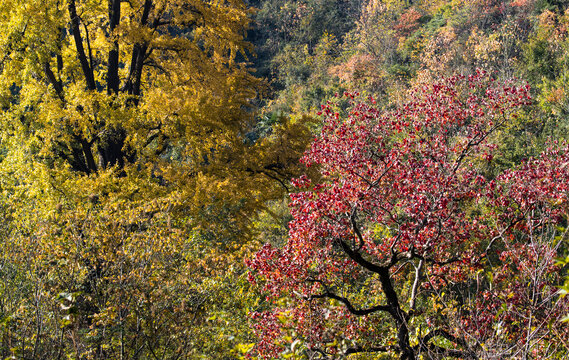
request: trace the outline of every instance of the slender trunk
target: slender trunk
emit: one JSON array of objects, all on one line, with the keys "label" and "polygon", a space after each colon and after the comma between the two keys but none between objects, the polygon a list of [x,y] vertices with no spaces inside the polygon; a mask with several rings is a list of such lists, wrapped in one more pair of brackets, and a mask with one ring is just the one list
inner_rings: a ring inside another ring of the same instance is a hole
[{"label": "slender trunk", "polygon": [[68,5],[68,9],[70,17],[71,23],[71,30],[73,35],[77,50],[78,58],[80,62],[85,79],[88,90],[96,90],[96,84],[94,79],[93,70],[90,66],[86,56],[82,38],[80,31],[80,20],[76,9],[75,0],[69,0]]},{"label": "slender trunk", "polygon": [[142,76],[142,72],[147,49],[147,44],[140,46],[140,50],[137,55],[136,67],[135,69],[133,85],[132,92],[133,95],[138,96],[140,95],[140,91]]},{"label": "slender trunk", "polygon": [[[131,58],[130,69],[128,77],[124,88],[129,94],[136,95],[140,95],[140,84],[142,71],[142,67],[144,59],[146,55],[147,45],[140,43],[138,43],[133,46],[133,50]],[[145,0],[142,17],[141,16],[140,24],[143,26],[147,25],[150,13],[152,6],[152,0]]]},{"label": "slender trunk", "polygon": [[[112,48],[109,52],[108,57],[107,88],[107,92],[110,94],[114,94],[118,93],[119,87],[119,77],[118,73],[119,63],[119,44],[116,38],[113,42]],[[114,32],[120,21],[120,8],[121,0],[109,0],[109,14],[110,32],[111,36],[115,36]]]},{"label": "slender trunk", "polygon": [[[351,259],[368,270],[379,275],[382,290],[386,297],[388,311],[395,322],[398,332],[398,346],[400,350],[400,360],[416,360],[415,352],[411,346],[409,340],[409,331],[407,323],[409,316],[401,307],[399,302],[399,298],[393,286],[389,272],[392,265],[396,263],[396,257],[387,265],[379,265],[368,261],[356,250],[352,249],[348,244],[340,240],[339,242],[342,248]],[[361,238],[361,233],[354,220],[352,222],[353,229],[357,236]]]},{"label": "slender trunk", "polygon": [[401,351],[400,358],[402,360],[415,360],[415,355],[414,351],[410,345],[409,338],[409,330],[407,325],[408,315],[401,309],[396,291],[394,289],[389,273],[389,268],[383,267],[378,273],[383,291],[386,297],[387,303],[390,308],[390,313],[395,321],[398,331],[398,345]]}]

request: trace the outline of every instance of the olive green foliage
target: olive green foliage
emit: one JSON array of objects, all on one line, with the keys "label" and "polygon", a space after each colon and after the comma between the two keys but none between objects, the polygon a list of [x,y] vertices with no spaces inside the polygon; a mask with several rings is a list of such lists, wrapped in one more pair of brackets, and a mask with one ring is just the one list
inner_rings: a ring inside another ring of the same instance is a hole
[{"label": "olive green foliage", "polygon": [[344,38],[355,28],[362,2],[358,0],[325,0],[291,1],[276,0],[278,1],[262,1],[257,4],[258,9],[253,20],[253,30],[250,35],[258,56],[253,60],[259,76],[266,77],[271,85],[268,104],[264,109],[268,112],[275,112],[281,114],[294,114],[299,115],[315,108],[328,97],[343,89],[327,69],[336,64]]}]

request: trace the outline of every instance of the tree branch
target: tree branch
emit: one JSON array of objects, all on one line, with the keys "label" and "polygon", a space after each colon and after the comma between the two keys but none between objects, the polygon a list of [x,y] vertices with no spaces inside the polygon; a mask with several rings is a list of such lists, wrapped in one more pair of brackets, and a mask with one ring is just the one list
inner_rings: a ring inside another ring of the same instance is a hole
[{"label": "tree branch", "polygon": [[413,250],[411,250],[411,253],[410,258],[416,258],[430,264],[441,266],[448,265],[456,262],[461,261],[461,257],[458,255],[453,256],[447,260],[441,261],[433,260],[435,259],[425,257],[417,253]]},{"label": "tree branch", "polygon": [[373,346],[368,348],[360,347],[362,346],[351,347],[347,349],[344,353],[344,357],[345,356],[352,354],[361,353],[382,352],[400,352],[400,348],[397,346],[392,345],[394,346]]},{"label": "tree branch", "polygon": [[68,9],[71,21],[71,31],[74,37],[74,40],[76,45],[77,55],[80,62],[85,79],[88,90],[95,90],[96,86],[92,69],[90,66],[86,56],[80,31],[80,20],[77,14],[75,0],[68,0]]},{"label": "tree branch", "polygon": [[370,271],[378,274],[385,270],[388,270],[389,267],[376,264],[369,261],[363,258],[359,251],[353,249],[347,244],[342,240],[338,240],[338,242],[342,248],[345,253],[354,261],[361,266]]},{"label": "tree branch", "polygon": [[63,88],[61,82],[56,79],[55,75],[51,69],[51,67],[48,61],[46,61],[44,65],[44,70],[46,75],[49,82],[54,88],[58,97],[59,97],[62,102],[64,102],[65,101],[63,93]]},{"label": "tree branch", "polygon": [[394,257],[396,261],[398,257],[395,253],[387,266],[383,266],[375,264],[363,258],[359,251],[353,249],[340,238],[338,241],[344,251],[351,259],[366,269],[379,275],[382,290],[386,297],[390,314],[395,321],[398,329],[398,343],[401,350],[401,359],[414,359],[414,352],[409,343],[409,330],[407,326],[407,322],[409,315],[400,306],[398,296],[393,286],[389,272],[389,270],[393,265]]},{"label": "tree branch", "polygon": [[[133,48],[129,70],[129,74],[123,88],[125,90],[130,94],[138,96],[140,93],[140,84],[143,66],[146,56],[146,52],[148,48],[148,43],[136,43]],[[150,12],[153,6],[152,0],[145,0],[143,7],[143,11],[140,22],[140,26],[147,26]],[[154,28],[160,23],[160,16],[157,16],[153,23]]]},{"label": "tree branch", "polygon": [[85,32],[85,38],[87,45],[87,49],[89,61],[90,68],[92,73],[94,70],[94,63],[91,45],[90,40],[89,31],[86,23],[82,21],[82,20],[79,16],[79,20],[83,23],[83,25]]},{"label": "tree branch", "polygon": [[341,302],[345,305],[349,312],[353,314],[358,316],[362,316],[371,314],[375,312],[382,311],[387,312],[391,314],[391,308],[386,305],[379,305],[366,309],[356,309],[350,301],[346,298],[338,295],[331,292],[326,289],[326,292],[321,294],[308,296],[305,300],[319,299],[324,298],[328,298],[336,300]]},{"label": "tree branch", "polygon": [[424,351],[430,354],[435,354],[439,356],[450,357],[464,359],[478,359],[474,352],[466,350],[449,349],[427,343],[436,337],[441,337],[451,342],[464,348],[468,348],[468,344],[463,339],[456,337],[443,329],[437,329],[430,332],[422,338],[417,346],[419,351]]},{"label": "tree branch", "polygon": [[[115,39],[113,46],[108,55],[107,84],[107,91],[109,94],[114,93],[118,93],[119,87],[119,77],[118,73],[119,61],[119,42]],[[114,31],[119,24],[120,20],[120,8],[121,0],[109,0],[109,19],[111,36],[115,36]]]},{"label": "tree branch", "polygon": [[357,251],[361,250],[363,247],[365,243],[363,237],[359,228],[355,220],[356,215],[357,211],[357,207],[355,205],[350,215],[350,221],[354,232],[359,241],[358,248],[357,246]]},{"label": "tree branch", "polygon": [[87,172],[86,170],[87,173],[96,172],[97,170],[97,166],[94,160],[94,159],[91,148],[91,144],[81,136],[77,135],[74,135],[75,139],[78,141],[81,146],[84,156],[86,162]]},{"label": "tree branch", "polygon": [[421,280],[422,274],[422,269],[424,262],[424,260],[420,260],[418,265],[415,269],[415,279],[412,288],[409,304],[409,308],[410,312],[415,310],[415,303],[417,295],[418,288]]}]

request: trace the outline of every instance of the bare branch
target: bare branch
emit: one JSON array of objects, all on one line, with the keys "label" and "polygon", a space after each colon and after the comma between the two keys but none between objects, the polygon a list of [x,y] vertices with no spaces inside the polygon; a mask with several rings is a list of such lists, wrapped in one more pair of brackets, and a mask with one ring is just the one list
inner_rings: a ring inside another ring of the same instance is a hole
[{"label": "bare branch", "polygon": [[424,260],[420,260],[418,265],[415,269],[415,279],[412,288],[409,306],[410,311],[413,311],[415,308],[417,293],[419,285],[421,280],[422,274],[422,269],[424,262]]},{"label": "bare branch", "polygon": [[467,350],[448,349],[432,344],[428,342],[437,337],[441,337],[451,342],[464,348],[468,348],[468,345],[465,340],[457,337],[451,334],[447,331],[443,329],[437,329],[430,332],[422,338],[417,346],[419,351],[437,355],[438,356],[450,357],[462,359],[479,359],[473,351]]},{"label": "bare branch", "polygon": [[391,314],[392,309],[386,305],[379,305],[366,309],[356,309],[350,301],[346,298],[333,293],[326,290],[326,292],[317,295],[313,295],[306,297],[306,300],[318,299],[327,298],[333,299],[341,302],[345,305],[349,312],[353,314],[358,316],[362,316],[371,314],[375,312],[382,311],[387,312]]},{"label": "bare branch", "polygon": [[347,355],[359,353],[383,352],[399,352],[400,350],[401,349],[397,346],[394,345],[390,346],[374,346],[367,348],[359,346],[353,347],[348,348],[344,353],[345,357]]}]

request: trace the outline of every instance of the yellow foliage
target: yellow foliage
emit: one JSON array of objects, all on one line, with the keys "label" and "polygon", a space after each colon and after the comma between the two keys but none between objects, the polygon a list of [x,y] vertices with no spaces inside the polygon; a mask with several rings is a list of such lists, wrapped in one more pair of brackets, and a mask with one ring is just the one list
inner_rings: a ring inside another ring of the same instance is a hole
[{"label": "yellow foliage", "polygon": [[[236,300],[216,295],[232,289],[242,274],[242,257],[252,250],[243,245],[256,212],[270,199],[281,197],[290,177],[299,171],[294,164],[311,138],[305,124],[282,120],[271,136],[252,143],[245,136],[254,127],[251,101],[256,95],[257,80],[251,74],[246,63],[249,46],[244,40],[250,10],[240,0],[167,0],[100,1],[16,0],[3,2],[0,11],[0,106],[0,209],[5,219],[1,229],[0,261],[15,272],[12,278],[0,271],[3,280],[21,290],[7,298],[2,311],[21,314],[23,321],[0,323],[0,355],[27,358],[55,358],[64,356],[89,359],[118,359],[141,350],[149,358],[158,351],[165,357],[189,358],[207,350],[208,331],[229,332],[204,326],[207,312]],[[7,294],[7,288],[1,287],[0,296]]]}]

